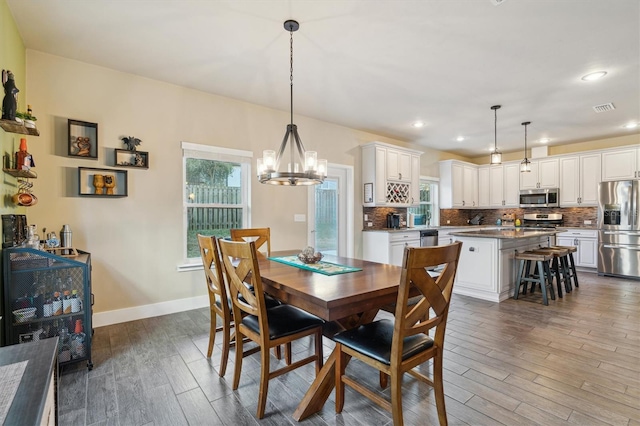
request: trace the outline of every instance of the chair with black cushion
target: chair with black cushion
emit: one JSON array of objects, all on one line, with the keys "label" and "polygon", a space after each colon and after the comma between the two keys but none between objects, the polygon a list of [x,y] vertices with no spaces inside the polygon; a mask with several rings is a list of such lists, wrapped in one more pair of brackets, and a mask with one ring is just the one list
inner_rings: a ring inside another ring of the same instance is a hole
[{"label": "chair with black cushion", "polygon": [[[335,370],[336,412],[341,412],[344,405],[344,384],[348,385],[392,413],[394,426],[403,425],[402,402],[402,379],[405,372],[434,387],[438,415],[441,425],[447,424],[442,375],[444,337],[450,301],[462,243],[457,242],[451,245],[431,247],[409,247],[405,249],[394,320],[383,319],[334,335],[337,353]],[[371,390],[358,380],[345,374],[347,355],[360,360],[390,377],[391,385],[391,401],[382,398],[379,392]],[[433,379],[413,369],[433,358]],[[439,275],[432,276],[427,269],[439,265],[443,267]],[[410,296],[419,293],[421,300],[409,306]],[[436,329],[433,338],[428,335],[431,329]]]},{"label": "chair with black cushion", "polygon": [[[236,322],[236,351],[233,390],[238,389],[242,366],[242,354],[243,336],[259,345],[261,353],[261,365],[260,386],[257,413],[258,418],[264,417],[269,380],[314,361],[317,373],[323,365],[322,342],[322,332],[323,320],[295,307],[284,304],[266,310],[255,242],[239,242],[219,240],[222,258],[229,286],[234,318],[243,318]],[[308,336],[315,336],[315,351],[313,355],[292,363],[274,371],[270,371],[270,349]],[[244,282],[249,282],[255,291],[251,292]]]}]

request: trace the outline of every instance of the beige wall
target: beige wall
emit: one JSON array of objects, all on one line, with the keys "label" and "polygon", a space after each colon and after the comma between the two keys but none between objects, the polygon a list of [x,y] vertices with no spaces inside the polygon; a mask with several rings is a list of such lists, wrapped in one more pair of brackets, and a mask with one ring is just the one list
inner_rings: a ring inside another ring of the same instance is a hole
[{"label": "beige wall", "polygon": [[[202,271],[176,272],[183,256],[182,177],[181,141],[252,151],[257,158],[265,148],[275,149],[280,144],[288,122],[288,111],[278,111],[193,90],[33,51],[27,51],[27,78],[33,107],[38,116],[39,138],[32,138],[29,147],[35,158],[39,177],[33,189],[40,202],[28,210],[28,220],[42,228],[59,231],[63,223],[71,226],[75,246],[91,252],[93,256],[93,278],[96,313],[205,295],[205,288]],[[307,244],[306,223],[293,222],[294,213],[307,213],[307,189],[261,185],[253,180],[251,185],[252,225],[272,227],[273,250],[300,248]],[[306,148],[315,148],[328,162],[354,166],[356,203],[354,216],[356,257],[361,254],[362,209],[360,205],[360,144],[376,140],[421,149],[416,146],[303,117],[295,117]],[[77,196],[77,167],[108,167],[113,165],[113,148],[123,148],[120,137],[134,135],[143,141],[140,150],[149,152],[150,169],[146,170],[129,169],[128,198],[103,199]],[[71,158],[67,156],[67,122],[68,118],[98,123],[99,160]],[[438,151],[423,149],[423,174],[437,175],[437,161],[448,156]]]}]

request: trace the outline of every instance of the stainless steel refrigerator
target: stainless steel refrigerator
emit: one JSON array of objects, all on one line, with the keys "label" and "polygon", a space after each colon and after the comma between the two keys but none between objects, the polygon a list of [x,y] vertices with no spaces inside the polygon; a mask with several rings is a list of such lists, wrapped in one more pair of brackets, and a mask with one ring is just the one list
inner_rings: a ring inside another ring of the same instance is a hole
[{"label": "stainless steel refrigerator", "polygon": [[640,193],[640,181],[636,180],[601,182],[599,188],[598,226],[599,230],[598,275],[606,275],[619,276],[640,279],[640,222],[639,215]]}]

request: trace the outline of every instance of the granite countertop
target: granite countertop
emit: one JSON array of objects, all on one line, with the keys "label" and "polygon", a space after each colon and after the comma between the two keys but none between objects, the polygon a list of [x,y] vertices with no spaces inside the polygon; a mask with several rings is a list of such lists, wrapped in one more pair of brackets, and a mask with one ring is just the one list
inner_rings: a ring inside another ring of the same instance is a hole
[{"label": "granite countertop", "polygon": [[545,236],[551,236],[565,231],[565,228],[549,229],[540,230],[542,229],[517,227],[515,228],[496,228],[480,229],[465,231],[458,231],[450,233],[450,235],[464,237],[487,238],[507,239],[526,238]]},{"label": "granite countertop", "polygon": [[412,228],[402,227],[398,229],[388,228],[377,229],[367,228],[363,229],[363,232],[386,232],[391,233],[412,231],[431,230],[467,228],[473,229],[495,227],[495,225],[461,225],[455,226],[451,225],[443,226],[433,226],[419,225]]}]

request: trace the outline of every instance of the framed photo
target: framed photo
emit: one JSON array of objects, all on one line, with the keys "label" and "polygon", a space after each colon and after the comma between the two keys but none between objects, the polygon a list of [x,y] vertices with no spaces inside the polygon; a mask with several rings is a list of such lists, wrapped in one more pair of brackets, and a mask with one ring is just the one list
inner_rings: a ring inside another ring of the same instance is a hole
[{"label": "framed photo", "polygon": [[365,183],[364,186],[364,203],[372,203],[373,201],[373,183]]},{"label": "framed photo", "polygon": [[69,138],[68,143],[68,156],[94,159],[98,159],[98,124],[70,119],[68,121],[68,134]]},{"label": "framed photo", "polygon": [[148,152],[140,151],[133,151],[121,149],[115,149],[114,152],[115,156],[114,165],[121,167],[129,167],[134,168],[149,169],[149,156]]}]

